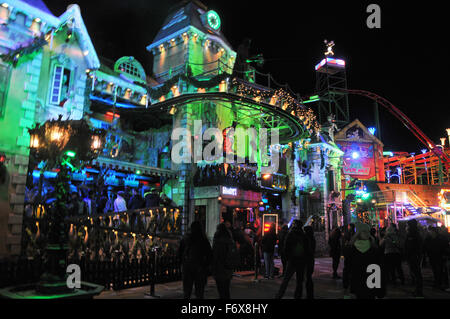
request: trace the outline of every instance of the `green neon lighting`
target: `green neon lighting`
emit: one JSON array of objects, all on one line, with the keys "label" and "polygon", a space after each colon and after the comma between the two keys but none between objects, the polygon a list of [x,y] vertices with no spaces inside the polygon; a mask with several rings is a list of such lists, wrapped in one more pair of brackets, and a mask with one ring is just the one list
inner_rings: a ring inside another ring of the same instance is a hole
[{"label": "green neon lighting", "polygon": [[219,29],[221,25],[221,21],[219,16],[215,11],[211,10],[207,12],[207,20],[208,24],[212,29],[217,30]]},{"label": "green neon lighting", "polygon": [[73,158],[77,155],[76,154],[74,151],[70,151],[70,150],[66,152],[66,155],[69,157]]},{"label": "green neon lighting", "polygon": [[141,171],[140,170],[136,170],[136,174],[139,175],[141,174]]},{"label": "green neon lighting", "polygon": [[315,96],[310,96],[310,99],[319,99],[319,96],[317,95],[313,95]]},{"label": "green neon lighting", "polygon": [[305,103],[303,104],[308,103],[309,103],[321,100],[319,99],[312,99],[304,101],[301,103]]},{"label": "green neon lighting", "polygon": [[368,193],[364,193],[362,196],[363,199],[366,199],[370,197],[370,194]]}]

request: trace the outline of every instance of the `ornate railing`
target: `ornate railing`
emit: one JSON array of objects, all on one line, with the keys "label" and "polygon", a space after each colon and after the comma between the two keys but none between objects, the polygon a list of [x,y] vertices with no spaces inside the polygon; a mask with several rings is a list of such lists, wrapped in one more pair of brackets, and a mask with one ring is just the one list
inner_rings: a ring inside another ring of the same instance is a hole
[{"label": "ornate railing", "polygon": [[[68,217],[65,221],[68,236],[67,255],[67,264],[78,264],[82,272],[82,280],[104,285],[108,289],[121,289],[161,282],[181,280],[181,266],[177,254],[181,232],[181,212],[178,208],[166,207],[153,207],[122,212],[88,216]],[[13,285],[36,282],[44,271],[45,248],[47,243],[48,217],[45,207],[33,210],[33,215],[24,217],[24,226],[23,257],[18,261],[8,261],[0,262],[0,286]],[[157,267],[155,273],[155,252],[157,256]]]}]

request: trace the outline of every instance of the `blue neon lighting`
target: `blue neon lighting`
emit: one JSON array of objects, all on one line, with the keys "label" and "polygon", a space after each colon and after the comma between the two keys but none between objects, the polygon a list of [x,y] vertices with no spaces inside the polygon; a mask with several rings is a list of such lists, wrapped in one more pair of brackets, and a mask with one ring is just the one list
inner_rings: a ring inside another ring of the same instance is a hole
[{"label": "blue neon lighting", "polygon": [[[105,99],[91,95],[90,98],[92,100],[96,101],[101,102],[108,105],[113,105],[114,103],[113,101]],[[127,108],[143,108],[135,105],[118,102],[115,103],[116,107]]]},{"label": "blue neon lighting", "polygon": [[374,135],[376,131],[376,128],[374,127],[369,127],[368,129],[371,134]]}]

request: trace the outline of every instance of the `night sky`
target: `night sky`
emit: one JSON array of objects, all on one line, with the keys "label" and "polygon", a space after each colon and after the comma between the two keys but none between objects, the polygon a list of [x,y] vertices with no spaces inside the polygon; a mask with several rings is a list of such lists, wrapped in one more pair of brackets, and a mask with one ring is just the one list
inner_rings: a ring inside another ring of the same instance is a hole
[{"label": "night sky", "polygon": [[[335,57],[346,59],[348,87],[352,89],[361,89],[374,92],[389,100],[407,115],[436,143],[440,143],[439,138],[447,136],[445,129],[450,126],[447,96],[448,90],[449,63],[447,59],[446,11],[440,2],[435,1],[432,5],[395,1],[288,1],[203,0],[204,5],[218,12],[222,21],[222,31],[235,50],[244,38],[252,38],[251,54],[262,53],[267,62],[261,67],[257,68],[260,72],[271,73],[279,83],[289,83],[293,91],[303,96],[314,93],[315,81],[314,66],[322,59],[325,48],[323,39],[333,40],[337,44],[334,48]],[[146,49],[162,26],[171,6],[179,2],[174,0],[130,0],[124,1],[102,0],[78,0],[85,23],[98,55],[115,61],[122,56],[133,56],[142,63],[147,73],[152,74],[152,56]],[[381,132],[385,150],[414,152],[419,153],[423,145],[395,118],[380,106]],[[350,96],[351,118],[358,118],[367,126],[375,126],[372,101],[362,97]],[[366,8],[371,2],[381,6],[381,29],[369,29],[366,25]],[[74,0],[43,0],[54,15],[60,16]]]}]

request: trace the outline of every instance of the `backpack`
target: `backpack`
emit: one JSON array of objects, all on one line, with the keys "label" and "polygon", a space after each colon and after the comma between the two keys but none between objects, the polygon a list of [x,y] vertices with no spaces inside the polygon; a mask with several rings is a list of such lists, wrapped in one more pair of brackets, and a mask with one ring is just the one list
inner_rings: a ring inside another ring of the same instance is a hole
[{"label": "backpack", "polygon": [[305,248],[304,247],[303,242],[298,242],[293,246],[292,251],[292,256],[295,257],[300,257],[304,256],[305,252]]}]

